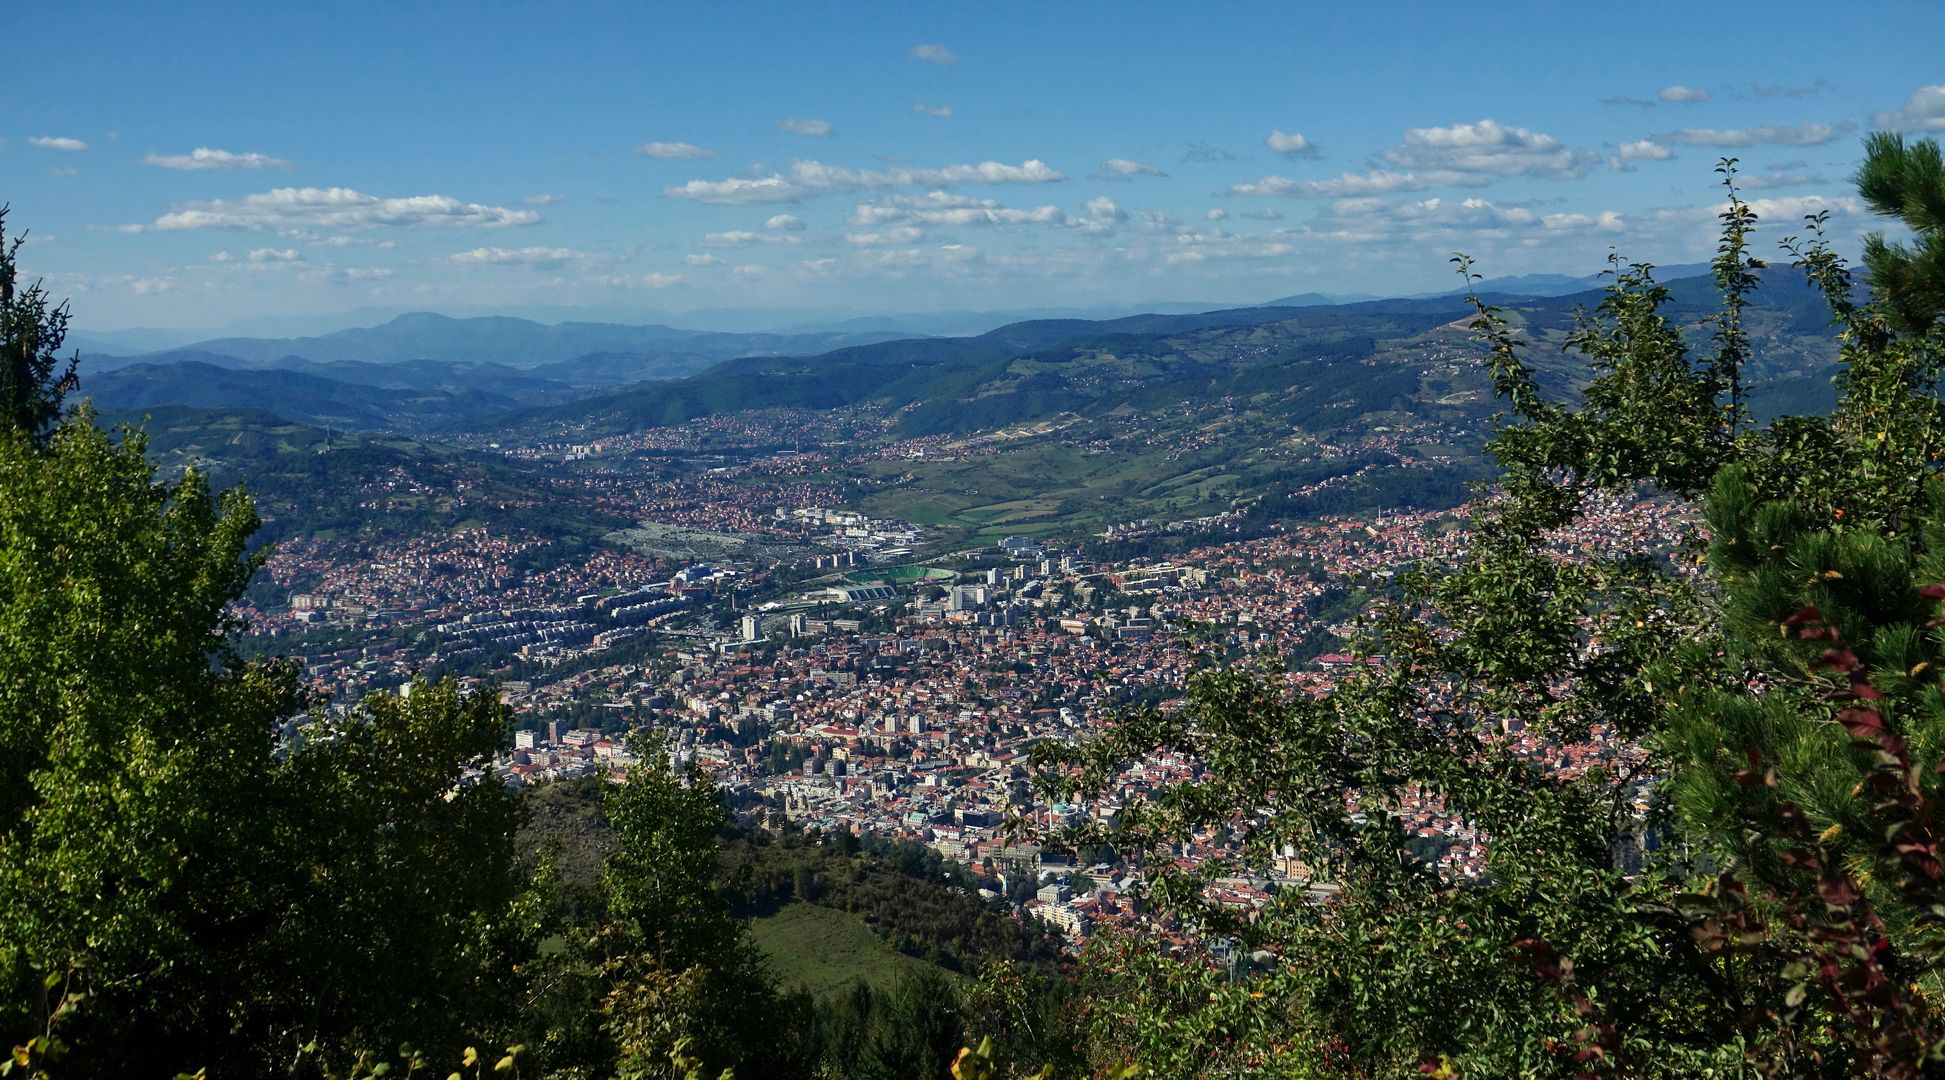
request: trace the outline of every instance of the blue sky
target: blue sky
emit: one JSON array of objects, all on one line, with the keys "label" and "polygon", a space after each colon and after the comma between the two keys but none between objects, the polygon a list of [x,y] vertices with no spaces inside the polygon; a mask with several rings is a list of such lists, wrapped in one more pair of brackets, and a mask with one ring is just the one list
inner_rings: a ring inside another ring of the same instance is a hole
[{"label": "blue sky", "polygon": [[1451,251],[1469,250],[1489,275],[1597,271],[1610,250],[1664,264],[1706,257],[1719,200],[1713,161],[1735,154],[1772,239],[1823,208],[1844,245],[1872,225],[1847,188],[1863,133],[1878,126],[1945,135],[1945,4],[1794,4],[891,4],[427,4],[25,4],[7,14],[10,67],[0,119],[0,198],[33,236],[23,262],[73,303],[77,325],[216,327],[236,318],[381,309],[567,311],[650,319],[739,307],[904,312],[1202,300],[1247,304],[1301,291],[1390,293],[1447,287]]}]

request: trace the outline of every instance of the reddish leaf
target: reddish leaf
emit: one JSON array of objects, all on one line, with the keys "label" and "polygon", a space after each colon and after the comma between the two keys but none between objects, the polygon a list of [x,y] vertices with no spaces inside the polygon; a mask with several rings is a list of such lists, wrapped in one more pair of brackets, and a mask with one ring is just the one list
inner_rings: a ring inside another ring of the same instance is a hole
[{"label": "reddish leaf", "polygon": [[1854,883],[1847,878],[1826,877],[1819,882],[1818,891],[1826,903],[1833,907],[1848,908],[1856,903],[1860,895]]},{"label": "reddish leaf", "polygon": [[1859,667],[1861,662],[1849,648],[1839,646],[1826,649],[1818,662],[1818,667],[1827,667],[1840,673],[1847,673]]},{"label": "reddish leaf", "polygon": [[1843,710],[1836,717],[1837,721],[1857,738],[1868,738],[1885,731],[1883,720],[1876,711],[1868,708],[1857,707]]}]

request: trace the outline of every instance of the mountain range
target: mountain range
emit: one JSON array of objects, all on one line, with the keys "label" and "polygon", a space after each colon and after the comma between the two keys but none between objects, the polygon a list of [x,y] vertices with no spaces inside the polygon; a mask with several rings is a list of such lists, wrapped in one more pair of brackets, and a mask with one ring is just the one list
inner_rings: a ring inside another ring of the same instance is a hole
[{"label": "mountain range", "polygon": [[[738,428],[745,452],[763,452],[766,429],[779,449],[813,443],[834,452],[857,432],[869,443],[878,417],[890,439],[923,437],[941,453],[839,455],[850,502],[871,515],[926,523],[942,544],[981,543],[1003,534],[1095,532],[1126,521],[1193,519],[1252,504],[1251,525],[1397,505],[1450,505],[1490,471],[1480,450],[1498,408],[1465,297],[1444,295],[1323,304],[1303,303],[1090,319],[1027,319],[966,337],[888,337],[874,330],[803,335],[712,335],[650,327],[413,317],[311,339],[233,339],[84,370],[81,388],[110,420],[143,424],[159,462],[250,484],[280,534],[367,535],[485,520],[586,538],[613,526],[591,505],[573,529],[547,516],[546,507],[581,495],[547,467],[510,464],[490,447],[589,442],[719,415],[789,410]],[[1823,410],[1831,403],[1836,368],[1825,302],[1792,271],[1769,270],[1743,319],[1755,356],[1744,372],[1749,406],[1760,416]],[[1485,293],[1527,344],[1526,356],[1549,394],[1571,397],[1587,371],[1570,346],[1580,313],[1603,302],[1599,289],[1552,294]],[[1670,280],[1664,312],[1703,351],[1718,297],[1709,277]],[[696,464],[650,439],[638,451],[645,474],[680,475]],[[691,352],[581,352],[590,346],[673,340],[701,344]],[[703,350],[794,343],[804,352],[710,357]],[[485,340],[490,358],[468,351]]]},{"label": "mountain range", "polygon": [[[220,338],[165,352],[113,357],[83,352],[81,390],[106,411],[131,412],[171,405],[264,409],[287,419],[335,429],[420,434],[477,429],[513,433],[536,427],[601,435],[759,407],[826,408],[871,402],[901,414],[901,426],[915,433],[974,430],[1066,413],[1112,410],[1170,394],[1204,400],[1274,383],[1293,399],[1326,392],[1347,362],[1361,362],[1470,312],[1461,294],[1365,300],[1305,294],[1272,305],[1097,319],[1049,318],[1014,322],[968,337],[912,337],[863,321],[840,328],[790,334],[739,334],[608,323],[543,323],[508,317],[454,318],[426,313],[405,314],[378,325],[301,338]],[[1828,322],[1820,300],[1791,273],[1768,273],[1756,304],[1775,362],[1751,374],[1755,383],[1812,379],[1789,339],[1815,336]],[[1541,352],[1557,351],[1577,309],[1600,303],[1599,279],[1540,275],[1483,283],[1512,290],[1484,294],[1528,325]],[[1706,276],[1672,280],[1670,314],[1694,322],[1712,310],[1715,288]],[[1335,356],[1330,372],[1292,367],[1295,361]]]}]

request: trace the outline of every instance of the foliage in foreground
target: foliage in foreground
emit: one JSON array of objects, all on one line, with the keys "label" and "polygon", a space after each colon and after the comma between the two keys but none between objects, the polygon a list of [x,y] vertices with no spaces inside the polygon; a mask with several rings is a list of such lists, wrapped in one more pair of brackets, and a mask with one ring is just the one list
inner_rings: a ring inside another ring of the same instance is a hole
[{"label": "foliage in foreground", "polygon": [[[1700,347],[1661,311],[1669,296],[1647,267],[1617,263],[1607,297],[1573,337],[1590,376],[1576,402],[1545,398],[1510,326],[1482,303],[1476,321],[1506,413],[1492,444],[1503,495],[1477,514],[1464,556],[1411,575],[1403,602],[1376,613],[1364,648],[1387,659],[1322,699],[1291,693],[1272,671],[1209,670],[1194,678],[1183,710],[1137,712],[1091,745],[1040,748],[1045,787],[1066,795],[1097,793],[1148,752],[1170,748],[1207,762],[1207,775],[1124,811],[1114,831],[1074,837],[1147,853],[1152,898],[1163,912],[1266,957],[1266,972],[1239,982],[1157,956],[1143,943],[1103,939],[1088,965],[1096,1065],[1138,1060],[1155,1076],[1929,1076],[1945,1063],[1939,963],[1945,886],[1934,819],[1945,757],[1945,484],[1940,481],[1938,252],[1945,192],[1935,144],[1875,138],[1860,183],[1873,206],[1914,228],[1915,251],[1872,241],[1866,252],[1876,296],[1863,303],[1813,218],[1807,242],[1785,242],[1798,268],[1827,295],[1842,355],[1835,413],[1750,424],[1740,377],[1753,348],[1740,319],[1763,264],[1746,249],[1755,214],[1731,190],[1714,271],[1724,302]],[[1707,526],[1699,535],[1571,559],[1559,544],[1606,497],[1645,494],[1690,501]],[[1289,852],[1342,892],[1325,906],[1288,889],[1252,918],[1206,902],[1205,884]],[[1486,874],[1475,882],[1411,853],[1404,819],[1407,805],[1435,805],[1484,837]],[[1556,747],[1601,735],[1622,750],[1583,770],[1559,770],[1552,754],[1521,754],[1504,732],[1522,725]],[[1174,844],[1221,829],[1243,840],[1243,857],[1184,873],[1165,857]]]},{"label": "foliage in foreground", "polygon": [[261,1072],[315,1039],[363,1039],[393,1044],[494,1012],[506,993],[507,944],[493,920],[518,890],[511,869],[512,798],[501,785],[461,782],[506,740],[506,716],[490,696],[463,696],[451,685],[421,686],[409,697],[378,695],[345,710],[311,712],[289,664],[245,665],[227,650],[228,607],[257,565],[244,549],[255,518],[242,495],[213,496],[198,476],[158,485],[135,436],[117,445],[82,410],[38,440],[15,428],[0,437],[0,749],[0,1020],[9,1031],[39,1026],[45,979],[70,973],[89,1004],[66,1024],[78,1072],[109,1071],[108,1062],[142,1059]]}]

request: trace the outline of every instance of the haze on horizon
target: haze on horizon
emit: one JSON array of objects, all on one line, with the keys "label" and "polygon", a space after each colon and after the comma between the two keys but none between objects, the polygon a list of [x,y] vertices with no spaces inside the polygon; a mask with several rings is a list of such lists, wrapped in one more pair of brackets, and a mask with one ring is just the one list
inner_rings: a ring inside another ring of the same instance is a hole
[{"label": "haze on horizon", "polygon": [[23,265],[73,303],[78,327],[215,327],[240,319],[370,310],[586,311],[644,321],[718,309],[879,312],[1041,308],[1164,300],[1254,303],[1296,292],[1396,294],[1448,288],[1452,251],[1470,251],[1488,275],[1594,272],[1612,251],[1663,264],[1706,258],[1716,236],[1716,158],[1739,157],[1744,191],[1765,219],[1760,245],[1800,230],[1802,215],[1826,210],[1841,249],[1875,225],[1848,188],[1866,130],[1945,133],[1945,8],[1895,3],[1840,31],[1804,36],[1834,18],[1826,5],[1771,3],[1724,41],[1714,6],[1655,2],[1592,11],[1534,3],[1495,5],[1489,16],[1436,4],[1296,14],[1270,4],[1228,9],[997,5],[961,10],[813,5],[743,11],[578,3],[539,18],[514,8],[428,3],[376,15],[208,3],[188,14],[124,2],[42,6],[9,13],[19,42],[0,141],[0,197],[31,236]]}]

